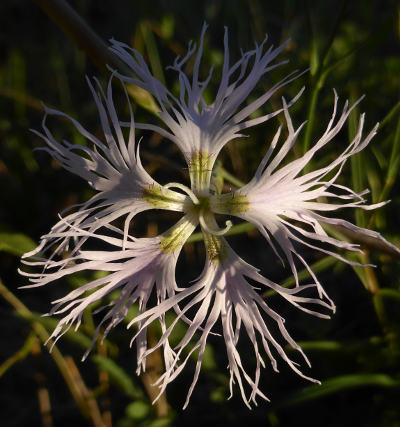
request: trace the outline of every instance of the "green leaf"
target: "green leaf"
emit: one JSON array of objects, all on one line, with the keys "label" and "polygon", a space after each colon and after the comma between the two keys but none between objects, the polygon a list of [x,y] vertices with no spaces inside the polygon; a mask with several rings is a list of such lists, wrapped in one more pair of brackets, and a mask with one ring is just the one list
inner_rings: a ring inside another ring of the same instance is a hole
[{"label": "green leaf", "polygon": [[389,376],[384,374],[356,374],[352,375],[345,375],[332,378],[323,381],[321,385],[313,385],[290,395],[290,396],[277,404],[277,407],[285,407],[299,404],[308,401],[313,400],[348,389],[367,386],[390,387],[400,387],[400,381],[395,380]]},{"label": "green leaf", "polygon": [[151,21],[142,21],[139,25],[150,63],[152,72],[155,77],[163,84],[165,85],[165,79],[163,69],[159,52],[155,38],[151,26]]},{"label": "green leaf", "polygon": [[141,401],[135,401],[128,405],[125,410],[126,415],[130,418],[136,420],[142,420],[148,416],[151,410],[151,406],[149,403]]},{"label": "green leaf", "polygon": [[384,288],[383,288],[379,290],[379,295],[384,297],[387,298],[395,299],[400,301],[400,291],[394,289]]},{"label": "green leaf", "polygon": [[146,424],[146,427],[165,427],[170,426],[172,421],[172,417],[170,416],[165,417],[159,418],[153,421],[148,424]]},{"label": "green leaf", "polygon": [[321,351],[337,351],[342,349],[345,347],[340,342],[334,341],[309,341],[305,342],[298,342],[298,345],[304,350],[308,351],[312,350]]},{"label": "green leaf", "polygon": [[400,110],[400,101],[398,101],[392,108],[387,115],[383,118],[381,122],[380,121],[379,130],[380,130],[384,127],[394,119],[396,118],[397,114]]},{"label": "green leaf", "polygon": [[25,253],[33,250],[36,246],[35,242],[29,237],[21,233],[1,231],[0,234],[0,250],[17,256],[21,256]]},{"label": "green leaf", "polygon": [[[331,256],[328,256],[314,263],[310,266],[311,270],[316,274],[331,268],[337,263],[337,259]],[[296,283],[294,276],[291,276],[279,284],[283,287],[290,287]],[[299,281],[307,280],[310,276],[310,273],[308,269],[302,269],[298,274]],[[272,296],[277,294],[276,291],[270,290],[263,293],[262,296],[264,298],[268,298]]]},{"label": "green leaf", "polygon": [[0,378],[13,366],[18,362],[23,360],[29,355],[31,350],[37,343],[37,339],[35,334],[31,333],[27,338],[22,346],[15,354],[10,357],[0,365]]},{"label": "green leaf", "polygon": [[93,361],[98,367],[109,375],[111,382],[121,389],[125,394],[135,399],[144,399],[144,394],[142,390],[134,384],[129,374],[113,360],[109,358],[97,355],[92,356]]},{"label": "green leaf", "polygon": [[[51,330],[55,329],[59,322],[59,319],[48,317],[43,317],[37,313],[33,313],[30,315],[24,315],[23,318],[31,322],[37,322],[43,325],[47,330]],[[92,341],[91,339],[81,332],[73,330],[68,330],[63,336],[70,341],[74,342],[83,348],[87,348],[91,345]]]},{"label": "green leaf", "polygon": [[[365,162],[364,153],[360,152],[353,155],[350,160],[352,181],[352,189],[357,192],[364,190]],[[357,105],[348,118],[348,135],[350,141],[354,139],[357,133],[360,113]],[[356,224],[361,227],[366,227],[366,221],[365,212],[360,209],[355,211]],[[350,101],[351,105],[354,105],[359,97],[355,87],[353,84],[350,88]]]},{"label": "green leaf", "polygon": [[158,116],[159,111],[161,110],[154,99],[154,97],[148,92],[141,88],[137,86],[131,85],[127,85],[127,91],[132,97],[138,105],[155,115]]},{"label": "green leaf", "polygon": [[173,37],[175,29],[175,19],[173,15],[171,14],[172,15],[167,15],[163,16],[161,20],[160,29],[162,36],[163,40],[171,40]]}]

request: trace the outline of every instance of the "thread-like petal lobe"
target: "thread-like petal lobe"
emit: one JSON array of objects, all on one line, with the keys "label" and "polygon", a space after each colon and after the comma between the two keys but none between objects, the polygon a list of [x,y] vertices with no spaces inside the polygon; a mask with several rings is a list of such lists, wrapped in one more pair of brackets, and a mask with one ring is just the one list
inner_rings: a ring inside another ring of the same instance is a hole
[{"label": "thread-like petal lobe", "polygon": [[[66,114],[46,107],[43,122],[43,133],[33,131],[46,142],[47,146],[39,149],[47,152],[64,168],[86,180],[97,192],[89,201],[74,207],[78,210],[61,219],[42,240],[40,246],[24,256],[30,257],[34,254],[45,252],[47,248],[55,244],[57,245],[54,256],[72,248],[77,251],[87,238],[85,235],[81,240],[72,239],[64,232],[73,226],[93,232],[103,227],[107,227],[114,221],[125,217],[125,240],[130,222],[136,214],[154,208],[183,211],[187,197],[171,190],[161,192],[161,186],[155,182],[145,170],[139,156],[139,145],[135,140],[135,124],[131,106],[127,97],[127,102],[130,112],[129,131],[127,137],[123,132],[115,108],[111,86],[113,77],[111,77],[105,94],[98,82],[99,94],[88,79],[88,81],[98,112],[103,135],[102,139],[89,132],[77,121]],[[46,124],[48,116],[57,116],[68,120],[92,147],[73,144],[65,140],[58,141]],[[158,203],[151,203],[154,193],[161,195],[163,199]],[[64,233],[64,238],[56,237]]]},{"label": "thread-like petal lobe", "polygon": [[[299,76],[296,70],[287,76],[249,104],[245,105],[246,100],[262,77],[271,70],[287,62],[272,63],[286,46],[287,42],[275,49],[272,45],[265,51],[266,39],[250,51],[243,53],[240,59],[233,64],[230,64],[227,29],[225,29],[224,44],[224,60],[219,85],[213,102],[209,104],[204,100],[203,94],[211,79],[213,68],[209,71],[208,77],[204,81],[200,81],[199,76],[203,52],[204,39],[207,26],[204,24],[198,47],[190,42],[187,54],[184,58],[177,57],[171,69],[177,72],[180,85],[179,97],[175,96],[152,75],[141,54],[124,43],[112,40],[110,49],[132,69],[134,77],[117,74],[121,79],[144,89],[154,95],[160,107],[159,116],[169,130],[150,124],[137,124],[138,128],[153,130],[170,139],[178,145],[190,165],[195,154],[201,152],[212,156],[211,170],[214,161],[223,146],[232,139],[242,136],[240,132],[245,129],[267,121],[283,110],[278,110],[255,119],[249,119],[250,115],[265,104],[275,92]],[[195,54],[193,74],[190,80],[183,70],[184,65]]]},{"label": "thread-like petal lobe", "polygon": [[[294,289],[285,289],[265,278],[252,266],[243,261],[230,247],[224,238],[218,238],[224,256],[217,260],[208,258],[202,274],[197,282],[165,301],[157,307],[149,310],[136,318],[131,324],[142,322],[143,327],[155,320],[159,310],[165,311],[179,305],[177,318],[164,333],[157,346],[143,353],[144,358],[158,347],[165,345],[176,323],[182,318],[189,325],[188,330],[175,349],[176,355],[170,366],[158,381],[161,394],[169,383],[175,379],[184,368],[193,352],[198,350],[195,374],[187,396],[186,407],[198,378],[208,337],[216,325],[220,322],[227,351],[231,392],[234,383],[238,384],[244,402],[250,407],[249,402],[256,403],[256,396],[268,399],[259,389],[260,370],[264,363],[261,353],[262,347],[270,360],[274,370],[277,371],[277,362],[273,353],[278,354],[297,374],[311,381],[318,382],[302,373],[288,356],[282,344],[288,344],[300,353],[309,366],[308,360],[301,349],[290,336],[284,325],[284,320],[279,314],[269,307],[248,281],[246,277],[269,289],[273,289],[286,300],[303,311],[325,318],[330,316],[307,306],[323,307],[323,312],[335,309],[330,301],[324,301],[319,298],[305,297],[299,295],[302,291],[315,285],[302,285]],[[247,373],[245,365],[237,349],[238,340],[243,338],[243,329],[253,348],[256,361],[256,368],[253,377]],[[281,334],[280,338],[273,337],[270,324],[278,327]],[[179,363],[182,353],[189,348],[187,355],[183,361]],[[194,309],[196,313],[190,321],[186,316]],[[250,395],[246,394],[244,382],[250,386]]]},{"label": "thread-like petal lobe", "polygon": [[358,227],[342,219],[324,216],[320,213],[331,212],[344,208],[376,209],[387,202],[370,205],[365,204],[364,196],[368,191],[357,193],[347,187],[336,182],[347,160],[365,148],[376,133],[377,125],[363,138],[364,115],[361,115],[357,132],[344,151],[327,165],[313,171],[301,174],[316,153],[332,140],[339,133],[351,112],[358,103],[349,108],[347,101],[338,119],[337,110],[338,99],[335,92],[334,112],[325,132],[312,148],[299,158],[279,168],[280,165],[293,146],[302,127],[294,129],[285,101],[283,101],[288,133],[287,137],[278,152],[274,154],[281,132],[280,128],[252,180],[236,192],[213,197],[210,203],[214,212],[238,216],[254,224],[265,237],[279,257],[279,251],[274,247],[277,243],[288,262],[298,284],[296,261],[301,263],[307,269],[319,288],[321,296],[327,297],[324,290],[296,247],[296,243],[300,243],[353,265],[360,265],[343,257],[336,252],[338,248],[353,251],[361,251],[359,245],[339,240],[328,235],[322,224],[339,225],[360,234],[378,239],[397,252],[400,252],[398,248],[385,240],[379,233]]},{"label": "thread-like petal lobe", "polygon": [[[104,325],[103,340],[112,328],[119,324],[126,316],[133,304],[138,303],[139,313],[145,312],[150,298],[154,292],[157,302],[156,307],[161,306],[165,299],[174,295],[178,288],[175,281],[175,267],[181,248],[198,223],[193,216],[184,216],[181,220],[162,235],[152,238],[129,239],[125,244],[125,249],[121,250],[122,240],[96,234],[91,236],[110,245],[115,250],[80,250],[76,255],[65,260],[59,261],[33,259],[24,261],[25,264],[43,268],[43,273],[21,273],[29,278],[32,284],[26,287],[40,287],[54,282],[64,277],[86,271],[104,271],[106,275],[91,281],[70,292],[65,296],[53,302],[54,306],[47,315],[63,315],[50,337],[55,342],[74,325],[76,330],[79,326],[85,309],[102,300],[109,299],[108,303],[96,312],[107,310],[94,334],[92,346]],[[138,372],[146,367],[143,355],[147,349],[146,327],[142,327],[143,322],[138,322],[140,332],[136,337],[138,364]],[[163,347],[166,366],[169,366],[174,354],[167,342]],[[162,331],[166,331],[165,320],[165,312],[161,308],[157,313],[157,319],[161,325]],[[76,230],[77,234],[86,235],[90,233],[84,230]],[[84,357],[90,352],[90,346]]]}]

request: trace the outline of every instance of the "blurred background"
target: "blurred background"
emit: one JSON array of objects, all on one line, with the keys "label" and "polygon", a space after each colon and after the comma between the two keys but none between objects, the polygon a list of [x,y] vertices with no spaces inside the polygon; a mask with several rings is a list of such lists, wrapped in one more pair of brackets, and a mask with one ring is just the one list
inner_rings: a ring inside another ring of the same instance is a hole
[{"label": "blurred background", "polygon": [[[0,5],[0,388],[1,426],[134,426],[241,425],[245,422],[265,426],[400,426],[400,281],[398,259],[384,248],[366,247],[363,256],[344,254],[348,259],[375,264],[377,268],[355,269],[309,250],[301,249],[338,308],[331,321],[313,318],[293,309],[273,295],[266,295],[269,304],[285,317],[288,330],[302,346],[312,362],[312,369],[304,368],[306,374],[323,381],[321,386],[310,385],[279,362],[280,374],[275,373],[267,366],[262,373],[261,388],[271,400],[249,411],[242,402],[237,387],[230,401],[225,344],[215,336],[210,340],[200,377],[188,408],[181,411],[193,375],[194,364],[169,386],[167,393],[157,405],[151,406],[151,384],[162,367],[156,354],[147,375],[136,377],[136,349],[128,349],[132,332],[121,325],[110,334],[104,346],[98,345],[84,364],[79,361],[91,339],[97,317],[88,312],[78,333],[66,333],[51,355],[43,344],[57,320],[38,317],[49,310],[51,301],[93,278],[95,273],[67,278],[45,288],[22,290],[17,288],[28,283],[17,273],[20,255],[33,248],[57,220],[57,214],[67,207],[87,200],[93,193],[85,182],[60,168],[46,153],[32,151],[44,144],[30,129],[40,130],[43,113],[42,102],[73,116],[94,134],[100,134],[98,115],[84,76],[97,76],[105,85],[109,74],[100,59],[95,63],[90,60],[82,39],[64,32],[60,23],[68,19],[62,12],[57,23],[48,6],[64,2],[3,0]],[[370,187],[369,201],[392,200],[377,212],[341,211],[340,216],[361,226],[377,230],[393,243],[400,244],[400,198],[398,181],[400,126],[400,45],[400,10],[396,1],[307,1],[216,0],[198,1],[72,0],[67,2],[105,42],[113,37],[138,49],[148,62],[154,75],[176,92],[178,86],[174,72],[166,69],[177,55],[185,55],[189,39],[198,40],[203,22],[208,22],[202,68],[204,78],[213,63],[217,67],[206,95],[211,101],[222,64],[224,26],[228,26],[231,62],[269,35],[269,42],[278,45],[289,38],[290,42],[280,58],[291,61],[262,79],[249,102],[294,69],[311,70],[278,93],[258,115],[278,107],[281,96],[292,97],[305,85],[306,91],[291,111],[295,126],[308,122],[288,161],[302,154],[325,129],[332,112],[334,87],[342,103],[367,95],[348,122],[347,128],[313,161],[313,168],[326,163],[343,151],[356,128],[359,112],[366,112],[365,133],[380,121],[379,132],[368,147],[345,166],[340,182],[358,191]],[[248,131],[249,139],[233,141],[222,151],[219,165],[226,173],[226,191],[235,186],[228,173],[245,183],[251,178],[279,124],[279,118]],[[185,164],[177,149],[158,135],[138,132],[138,137],[143,137],[142,156],[146,169],[161,183],[172,181],[188,182]],[[285,285],[291,285],[290,270],[282,268],[265,242],[253,229],[228,239],[244,259],[259,268],[269,278]],[[178,281],[184,285],[201,271],[204,254],[200,243],[187,244],[178,267]],[[136,218],[132,234],[154,236],[176,221],[177,216],[152,211]],[[131,90],[136,121],[154,122],[148,98]],[[55,135],[82,144],[84,140],[67,122],[53,120],[48,123]],[[115,102],[122,117],[128,117],[123,92],[115,87]],[[238,344],[243,357],[252,356],[246,342]]]}]

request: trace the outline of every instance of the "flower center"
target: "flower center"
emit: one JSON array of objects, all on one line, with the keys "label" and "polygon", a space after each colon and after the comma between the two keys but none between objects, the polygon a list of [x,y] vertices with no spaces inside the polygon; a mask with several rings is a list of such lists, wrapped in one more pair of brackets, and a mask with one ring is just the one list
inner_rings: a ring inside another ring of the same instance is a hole
[{"label": "flower center", "polygon": [[202,195],[198,197],[193,191],[186,186],[179,183],[173,182],[164,186],[162,190],[166,190],[170,188],[178,188],[185,192],[189,196],[193,203],[190,209],[190,211],[198,215],[198,219],[202,228],[207,232],[213,235],[218,236],[224,235],[232,227],[232,223],[229,219],[225,223],[225,228],[219,228],[215,227],[216,222],[209,219],[211,214],[212,216],[212,212],[210,208],[209,197]]}]

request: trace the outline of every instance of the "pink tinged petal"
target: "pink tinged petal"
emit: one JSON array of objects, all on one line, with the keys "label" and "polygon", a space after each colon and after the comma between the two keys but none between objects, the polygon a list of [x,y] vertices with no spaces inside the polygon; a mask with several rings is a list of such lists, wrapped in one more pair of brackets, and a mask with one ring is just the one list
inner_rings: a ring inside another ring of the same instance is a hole
[{"label": "pink tinged petal", "polygon": [[[94,334],[92,344],[83,357],[86,358],[104,325],[107,325],[103,334],[103,341],[111,329],[123,321],[130,307],[137,302],[139,306],[139,314],[146,311],[150,296],[154,291],[160,307],[165,299],[173,297],[178,288],[175,281],[175,269],[178,256],[184,243],[197,226],[197,220],[194,216],[186,215],[178,223],[162,235],[154,238],[127,239],[125,250],[120,250],[123,239],[123,231],[119,233],[120,239],[95,234],[72,227],[75,233],[88,234],[118,248],[117,250],[107,251],[81,250],[65,261],[43,260],[26,261],[27,264],[45,267],[43,273],[32,273],[22,272],[33,282],[33,286],[44,286],[68,275],[89,270],[99,270],[109,273],[104,277],[93,280],[53,302],[54,306],[47,315],[63,315],[49,339],[54,340],[53,344],[74,325],[76,330],[80,325],[84,309],[109,296],[113,291],[119,291],[119,295],[97,311],[107,310]],[[136,336],[138,365],[138,372],[144,369],[147,348],[146,327],[141,320],[137,320],[139,332]],[[163,347],[167,367],[174,359],[175,353],[166,341]],[[165,319],[165,310],[159,310],[156,319],[161,325],[162,332],[166,330]]]},{"label": "pink tinged petal", "polygon": [[[290,359],[283,347],[272,335],[260,311],[271,321],[276,322],[284,341],[300,353],[309,366],[309,362],[302,350],[291,337],[284,326],[284,319],[270,308],[247,281],[247,277],[277,292],[290,303],[304,311],[322,317],[330,317],[322,313],[306,307],[310,304],[322,307],[326,310],[334,310],[330,301],[326,302],[318,298],[302,297],[299,293],[316,285],[303,285],[293,289],[283,288],[260,275],[255,268],[246,263],[233,252],[224,239],[220,239],[225,248],[225,257],[217,262],[208,260],[200,277],[196,283],[139,316],[132,323],[141,323],[142,329],[156,319],[160,311],[164,312],[178,305],[177,317],[165,331],[156,346],[147,350],[143,357],[147,356],[167,342],[173,329],[180,319],[188,324],[188,328],[184,336],[175,348],[176,354],[169,367],[156,383],[159,387],[159,396],[164,392],[168,384],[174,380],[183,370],[194,351],[198,352],[194,376],[185,401],[184,408],[188,405],[190,397],[198,380],[207,339],[213,328],[220,318],[226,345],[231,381],[230,379],[231,392],[233,383],[237,383],[245,404],[250,407],[250,402],[255,403],[258,396],[268,400],[259,388],[260,373],[264,363],[260,353],[259,340],[271,362],[273,369],[277,372],[277,362],[273,355],[274,351],[299,375],[313,382],[319,382],[301,373],[295,362]],[[242,363],[240,355],[236,348],[242,325],[253,347],[256,360],[256,366],[253,378],[248,374]],[[196,312],[191,320],[184,317],[190,311],[197,307]],[[188,350],[186,357],[181,361],[182,351]],[[250,388],[250,394],[246,394],[246,382]],[[233,314],[236,320],[233,326]],[[195,333],[201,335],[197,339]],[[141,332],[140,328],[137,335]]]},{"label": "pink tinged petal", "polygon": [[[316,153],[337,135],[351,112],[360,100],[349,108],[347,101],[338,120],[336,120],[338,99],[335,91],[335,101],[332,117],[324,134],[312,148],[301,157],[279,168],[280,164],[293,146],[303,125],[296,129],[293,126],[285,101],[283,101],[288,131],[288,135],[277,154],[273,158],[273,153],[276,149],[281,130],[278,130],[254,177],[248,184],[231,196],[248,200],[248,207],[236,213],[232,210],[228,212],[229,205],[224,209],[224,202],[230,195],[215,196],[221,198],[221,203],[215,202],[215,212],[236,215],[254,224],[266,238],[271,245],[276,254],[280,257],[273,241],[277,242],[287,260],[298,285],[297,269],[295,263],[295,257],[304,265],[311,274],[311,269],[292,244],[293,241],[301,243],[311,248],[332,256],[351,265],[362,265],[346,259],[335,252],[327,249],[326,244],[332,247],[353,251],[361,251],[358,245],[341,241],[327,235],[321,224],[340,225],[361,235],[372,237],[386,247],[399,253],[400,249],[389,243],[378,233],[358,227],[339,218],[326,218],[315,211],[333,211],[343,208],[354,208],[359,207],[366,210],[375,209],[385,204],[386,202],[370,205],[366,205],[363,197],[368,191],[357,193],[343,185],[336,184],[336,180],[339,176],[347,160],[353,155],[365,148],[375,134],[377,126],[363,138],[364,115],[361,115],[356,135],[343,152],[328,165],[300,176],[302,171]],[[320,296],[329,299],[314,274],[312,277],[319,290]],[[312,228],[311,231],[292,223],[291,220]],[[323,197],[338,202],[332,203],[318,201]],[[334,171],[329,180],[323,182],[323,178]],[[323,244],[322,248],[316,244]]]},{"label": "pink tinged petal", "polygon": [[[58,255],[62,252],[74,247],[76,252],[86,242],[87,238],[78,239],[67,233],[62,237],[56,237],[74,226],[93,232],[103,227],[107,227],[118,218],[126,216],[124,230],[124,246],[126,242],[130,223],[134,216],[141,212],[156,208],[184,211],[186,196],[170,190],[168,200],[163,206],[154,206],[149,198],[143,195],[148,189],[155,188],[161,191],[161,187],[150,177],[143,167],[139,155],[139,145],[135,141],[135,124],[131,105],[127,95],[127,102],[130,116],[129,133],[126,141],[114,106],[111,77],[105,94],[97,80],[98,94],[90,81],[88,81],[98,112],[103,133],[103,140],[99,139],[88,131],[77,121],[64,113],[45,107],[45,115],[43,121],[43,133],[32,131],[47,142],[47,146],[40,149],[47,152],[66,169],[86,179],[93,188],[99,192],[88,201],[77,206],[78,212],[69,215],[54,226],[48,236],[44,237],[40,246],[25,256],[29,257],[36,254],[45,252],[50,246],[57,245],[54,255]],[[58,142],[46,125],[46,120],[49,115],[65,118],[93,145],[93,149],[69,143],[65,140]]]},{"label": "pink tinged petal", "polygon": [[[111,79],[108,87],[107,96],[102,93],[104,104],[88,79],[89,85],[97,107],[103,131],[105,142],[101,141],[85,129],[74,119],[62,112],[46,108],[46,113],[42,123],[45,134],[33,131],[46,141],[50,148],[43,148],[50,153],[64,167],[88,180],[95,189],[106,192],[114,190],[120,193],[126,193],[138,197],[143,186],[155,183],[141,165],[140,159],[135,156],[134,141],[134,123],[132,114],[130,123],[132,127],[129,137],[130,150],[129,155],[122,133],[112,98]],[[95,146],[94,150],[84,147],[71,144],[64,140],[62,143],[57,142],[45,124],[47,115],[52,115],[64,117],[72,123],[79,132]],[[73,150],[82,150],[88,158],[75,154]],[[114,136],[114,131],[117,137],[117,143]]]},{"label": "pink tinged petal", "polygon": [[[348,116],[360,100],[349,109],[346,104],[343,110],[342,114],[337,123],[333,127],[337,106],[337,97],[335,92],[335,99],[334,112],[331,120],[324,134],[319,140],[305,155],[283,167],[275,172],[276,169],[292,147],[303,124],[296,130],[294,130],[288,110],[284,101],[285,116],[289,134],[287,139],[278,153],[272,161],[266,166],[267,161],[263,160],[262,164],[265,170],[258,169],[256,175],[250,183],[241,190],[245,191],[250,189],[254,192],[257,187],[265,192],[266,188],[271,189],[278,184],[281,185],[287,184],[289,185],[310,161],[316,152],[333,139],[338,133],[347,119]],[[376,133],[376,125],[363,141],[362,138],[362,130],[364,119],[362,115],[357,134],[353,140],[342,154],[327,167],[309,173],[297,178],[299,184],[310,181],[315,182],[316,178],[321,178],[338,166],[342,165],[350,156],[362,150],[369,142]],[[270,148],[266,155],[269,159],[272,153]]]},{"label": "pink tinged petal", "polygon": [[[138,128],[154,130],[177,144],[189,163],[194,153],[201,152],[212,154],[214,159],[225,144],[234,138],[240,137],[239,131],[263,123],[282,111],[282,109],[255,119],[245,120],[254,112],[261,107],[282,87],[300,76],[296,71],[290,74],[257,99],[246,106],[242,106],[261,78],[271,70],[286,63],[287,61],[271,64],[285,48],[288,42],[277,48],[271,47],[264,51],[267,38],[253,50],[242,54],[241,58],[233,65],[229,65],[228,32],[225,28],[224,43],[224,60],[218,90],[214,100],[210,105],[204,101],[203,94],[209,83],[213,72],[212,67],[205,80],[200,82],[199,74],[202,58],[205,33],[208,26],[204,25],[201,33],[199,47],[190,41],[187,54],[183,58],[177,57],[171,68],[178,73],[180,88],[179,98],[174,97],[150,72],[141,54],[125,44],[112,40],[110,49],[122,59],[134,72],[135,77],[126,76],[116,73],[122,80],[137,85],[153,94],[161,108],[160,117],[169,130],[164,129],[152,124],[137,124]],[[182,69],[192,55],[195,55],[193,74],[190,80]],[[292,101],[290,105],[300,96],[301,92]]]}]

